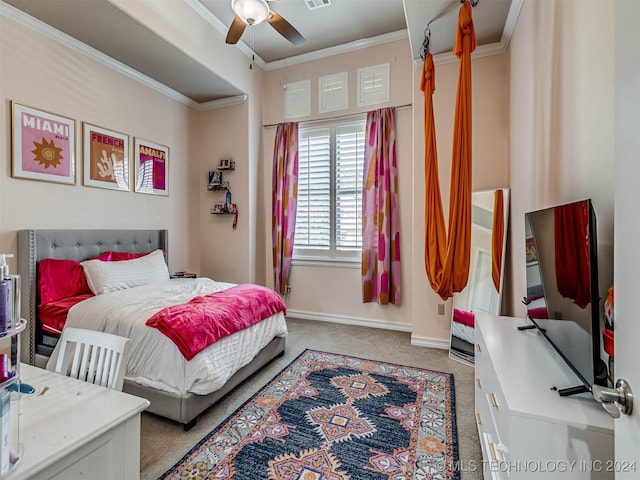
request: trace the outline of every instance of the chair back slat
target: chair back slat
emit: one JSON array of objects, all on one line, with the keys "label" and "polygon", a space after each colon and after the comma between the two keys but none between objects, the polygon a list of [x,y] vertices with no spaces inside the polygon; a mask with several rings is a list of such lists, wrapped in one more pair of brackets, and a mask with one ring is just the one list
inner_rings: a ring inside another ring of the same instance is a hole
[{"label": "chair back slat", "polygon": [[62,374],[108,388],[122,390],[126,363],[126,356],[129,346],[129,339],[108,333],[69,327],[64,329],[60,341],[60,346],[55,371]]},{"label": "chair back slat", "polygon": [[95,374],[94,383],[105,387],[108,380],[108,375],[105,375],[104,367],[105,363],[105,357],[108,351],[104,348],[99,348],[99,351],[94,356],[97,360],[97,364],[94,370]]}]

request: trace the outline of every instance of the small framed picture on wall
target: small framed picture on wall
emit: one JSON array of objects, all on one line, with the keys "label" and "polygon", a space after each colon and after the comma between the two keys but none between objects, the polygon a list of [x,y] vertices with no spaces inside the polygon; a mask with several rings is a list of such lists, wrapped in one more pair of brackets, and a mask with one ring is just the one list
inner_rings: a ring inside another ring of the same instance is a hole
[{"label": "small framed picture on wall", "polygon": [[129,136],[124,134],[86,123],[83,126],[83,182],[85,186],[90,186],[117,190],[130,191],[129,147]]},{"label": "small framed picture on wall", "polygon": [[220,185],[222,181],[222,174],[223,173],[218,170],[214,171],[210,171],[208,177],[209,175],[209,187],[216,187]]},{"label": "small framed picture on wall", "polygon": [[135,138],[134,145],[135,179],[135,192],[168,196],[169,192],[168,179],[169,181],[169,147],[139,138]]},{"label": "small framed picture on wall", "polygon": [[11,104],[12,116],[12,177],[68,184],[75,184],[75,120],[67,117],[62,116],[17,103],[12,100]]}]

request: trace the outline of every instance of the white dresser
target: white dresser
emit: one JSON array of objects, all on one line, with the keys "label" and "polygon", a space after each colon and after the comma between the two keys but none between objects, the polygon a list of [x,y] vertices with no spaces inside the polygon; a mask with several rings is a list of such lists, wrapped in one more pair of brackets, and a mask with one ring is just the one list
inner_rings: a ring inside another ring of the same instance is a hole
[{"label": "white dresser", "polygon": [[613,478],[615,469],[614,458],[614,421],[588,393],[561,398],[555,390],[582,384],[545,338],[535,330],[518,331],[517,326],[526,324],[524,320],[510,317],[476,316],[475,329],[476,350],[475,355],[475,371],[476,375],[475,396],[476,417],[483,456],[483,471],[486,479],[555,478]]}]

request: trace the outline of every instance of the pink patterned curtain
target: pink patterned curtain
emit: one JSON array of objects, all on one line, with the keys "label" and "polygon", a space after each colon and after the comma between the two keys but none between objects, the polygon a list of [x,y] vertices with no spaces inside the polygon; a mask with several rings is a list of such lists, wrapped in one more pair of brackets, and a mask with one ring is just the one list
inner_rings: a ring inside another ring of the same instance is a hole
[{"label": "pink patterned curtain", "polygon": [[363,303],[375,301],[381,304],[391,303],[397,305],[401,304],[400,253],[397,165],[395,143],[395,111],[392,107],[368,112],[365,140],[365,157],[363,191],[363,204],[362,279]]},{"label": "pink patterned curtain", "polygon": [[288,280],[294,246],[294,237],[298,188],[298,122],[293,122],[278,124],[274,146],[273,170],[272,175],[273,182],[272,205],[272,237],[273,259],[275,290],[284,296]]}]

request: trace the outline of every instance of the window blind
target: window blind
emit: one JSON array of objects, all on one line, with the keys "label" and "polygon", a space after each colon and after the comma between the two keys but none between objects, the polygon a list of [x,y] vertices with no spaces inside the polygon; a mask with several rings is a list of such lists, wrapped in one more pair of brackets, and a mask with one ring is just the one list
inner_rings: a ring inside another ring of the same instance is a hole
[{"label": "window blind", "polygon": [[359,126],[338,127],[336,133],[336,227],[336,249],[361,249],[362,205],[361,201],[364,154],[364,129],[360,129]]},{"label": "window blind", "polygon": [[330,248],[331,240],[331,213],[330,162],[331,154],[330,129],[318,129],[316,130],[300,130],[299,135],[298,168],[298,194],[295,239],[295,248],[310,248],[326,250]]},{"label": "window blind", "polygon": [[298,196],[295,241],[295,249],[304,256],[335,257],[351,257],[358,258],[361,247],[362,210],[362,181],[364,157],[365,122],[335,125],[319,128],[301,128],[299,132],[298,175]]}]

